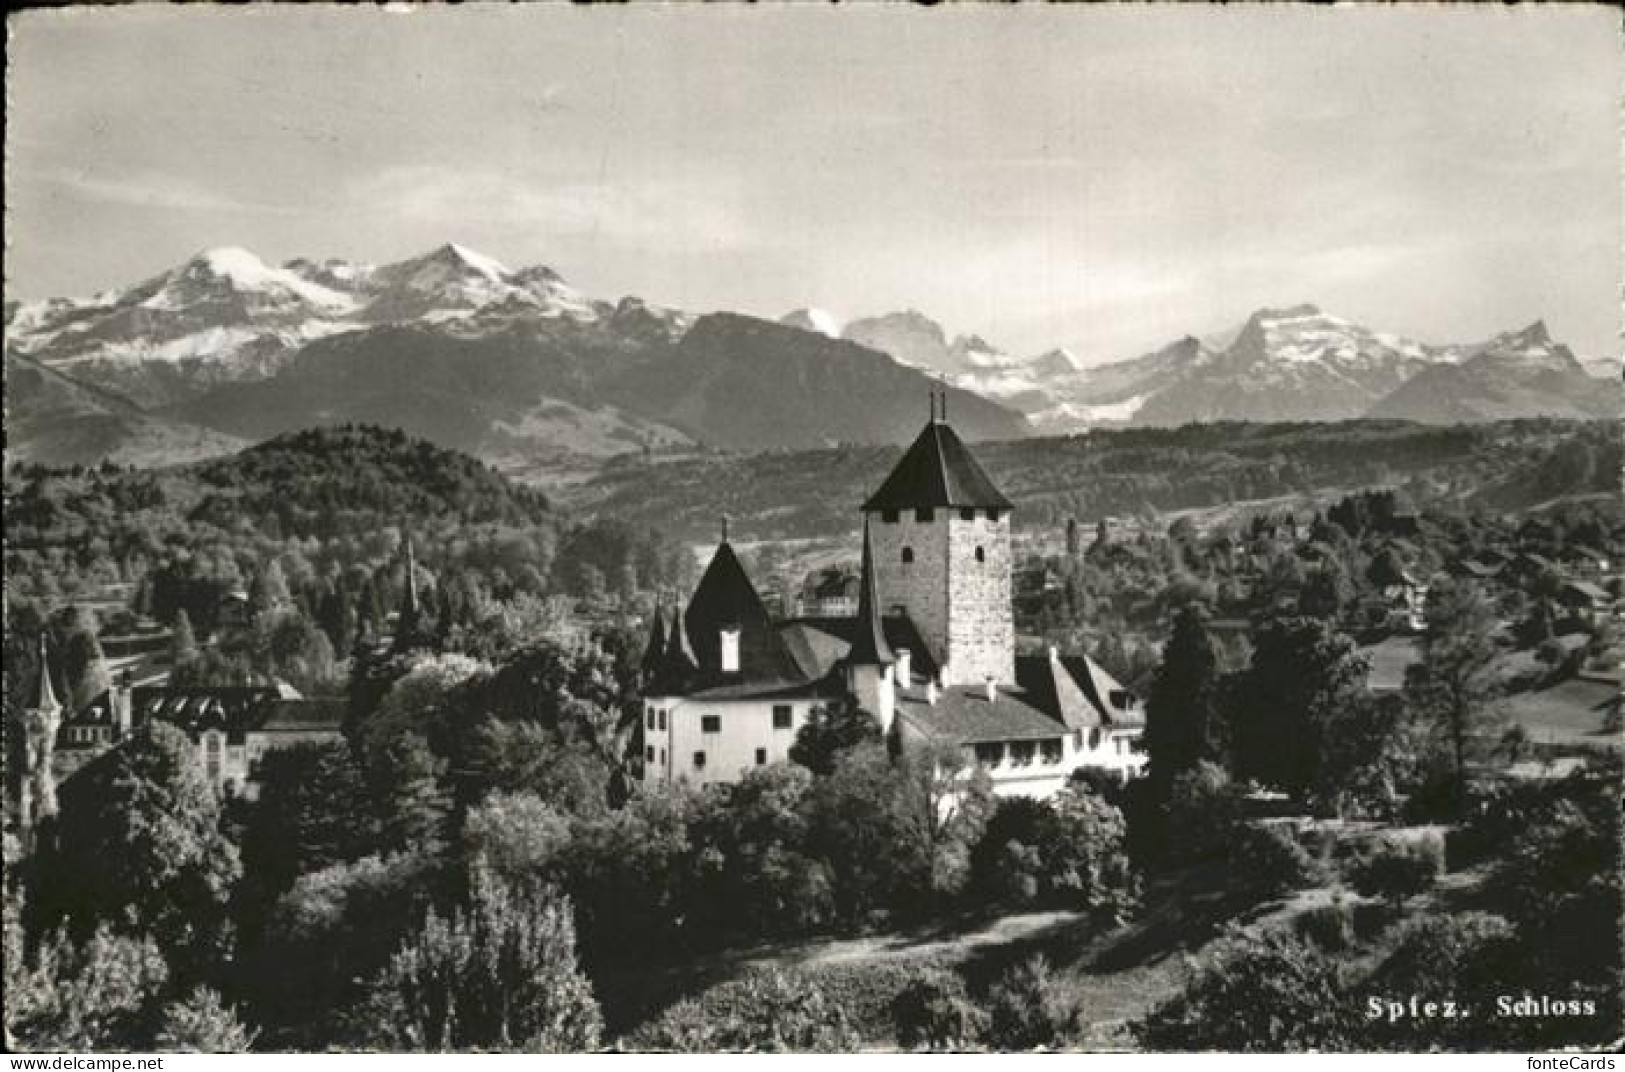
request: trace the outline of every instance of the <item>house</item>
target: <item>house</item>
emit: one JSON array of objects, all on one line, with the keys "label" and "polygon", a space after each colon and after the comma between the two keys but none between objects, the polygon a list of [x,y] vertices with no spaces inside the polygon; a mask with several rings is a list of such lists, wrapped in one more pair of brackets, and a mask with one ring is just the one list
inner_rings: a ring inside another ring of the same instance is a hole
[{"label": "house", "polygon": [[932,418],[862,509],[862,548],[855,613],[774,621],[727,540],[727,530],[686,606],[655,616],[645,653],[642,782],[734,782],[752,768],[786,760],[796,735],[817,708],[844,705],[866,710],[896,747],[959,750],[966,766],[986,770],[998,794],[1049,796],[1080,768],[1099,767],[1132,777],[1144,764],[1137,746],[1145,718],[1141,702],[1090,660],[1063,658],[1056,652],[1016,658],[1009,503],[934,406]]},{"label": "house", "polygon": [[298,743],[339,741],[347,703],[343,698],[304,698],[286,685],[222,687],[131,687],[123,683],[113,686],[79,709],[62,718],[56,735],[54,757],[57,779],[66,779],[85,764],[152,721],[164,721],[181,728],[194,743],[207,778],[219,791],[255,796],[254,765],[266,752]]},{"label": "house", "polygon": [[1387,605],[1387,618],[1385,624],[1387,628],[1417,633],[1422,632],[1426,628],[1425,609],[1429,586],[1417,578],[1408,570],[1403,570],[1396,583],[1383,586],[1381,594]]},{"label": "house", "polygon": [[1563,582],[1556,596],[1556,601],[1585,620],[1594,622],[1611,608],[1614,599],[1609,592],[1593,582],[1571,580]]},{"label": "house", "polygon": [[856,614],[859,578],[850,568],[830,567],[809,574],[796,598],[794,616],[831,617],[847,617]]},{"label": "house", "polygon": [[217,625],[221,630],[234,631],[246,629],[252,625],[253,617],[251,601],[247,591],[240,589],[234,589],[223,594],[217,603],[216,618]]}]

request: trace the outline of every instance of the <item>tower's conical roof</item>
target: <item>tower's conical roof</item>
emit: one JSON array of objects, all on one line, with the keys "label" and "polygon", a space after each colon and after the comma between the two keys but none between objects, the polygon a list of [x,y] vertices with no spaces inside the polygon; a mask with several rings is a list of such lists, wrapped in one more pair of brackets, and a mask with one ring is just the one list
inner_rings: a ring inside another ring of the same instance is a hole
[{"label": "tower's conical roof", "polygon": [[667,638],[664,607],[657,607],[653,616],[650,633],[640,666],[645,673],[653,673],[658,669],[666,654]]},{"label": "tower's conical roof", "polygon": [[895,660],[885,637],[882,625],[868,521],[864,522],[858,608],[852,644],[845,658],[849,665],[888,665]]},{"label": "tower's conical roof", "polygon": [[38,683],[36,688],[34,709],[42,711],[60,709],[60,704],[54,692],[48,654],[46,633],[41,632],[39,642]]},{"label": "tower's conical roof", "polygon": [[1007,510],[1013,505],[999,490],[946,420],[933,417],[902,457],[878,490],[863,505],[864,511],[952,507],[966,507]]}]

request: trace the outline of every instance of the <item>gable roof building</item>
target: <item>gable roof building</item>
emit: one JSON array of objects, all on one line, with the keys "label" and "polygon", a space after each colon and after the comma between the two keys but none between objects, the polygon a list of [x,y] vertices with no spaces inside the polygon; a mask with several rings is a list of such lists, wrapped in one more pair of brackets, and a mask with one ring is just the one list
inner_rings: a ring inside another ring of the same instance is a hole
[{"label": "gable roof building", "polygon": [[733,781],[752,767],[784,760],[796,735],[820,706],[849,705],[867,711],[899,747],[958,750],[992,777],[996,792],[1043,796],[1055,792],[1081,766],[1103,767],[1129,777],[1144,765],[1137,742],[1145,721],[1141,702],[1090,658],[1064,658],[1056,651],[1017,658],[1014,645],[1009,515],[1011,504],[934,407],[931,420],[864,505],[855,614],[774,620],[724,534],[691,597],[668,621],[657,612],[645,650],[644,781]]}]

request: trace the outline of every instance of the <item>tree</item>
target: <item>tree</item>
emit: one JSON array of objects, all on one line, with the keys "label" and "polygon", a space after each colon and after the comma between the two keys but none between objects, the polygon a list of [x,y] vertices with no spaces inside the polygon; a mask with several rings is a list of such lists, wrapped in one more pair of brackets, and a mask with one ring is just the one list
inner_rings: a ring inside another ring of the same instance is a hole
[{"label": "tree", "polygon": [[177,611],[172,631],[170,650],[170,660],[172,668],[190,663],[198,657],[198,648],[190,617],[183,608]]},{"label": "tree", "polygon": [[989,1041],[996,1049],[1007,1051],[1029,1050],[1039,1047],[1052,1047],[1062,1043],[1074,1020],[1076,1009],[1053,977],[1047,960],[1042,956],[1035,956],[1012,967],[992,987],[988,995]]},{"label": "tree", "polygon": [[498,880],[477,884],[469,907],[445,919],[431,910],[420,931],[408,939],[376,983],[373,1006],[385,1043],[422,1050],[516,1050],[528,1052],[575,1052],[597,1048],[602,1028],[601,1015],[588,981],[578,967],[569,899],[539,894],[519,897]]},{"label": "tree", "polygon": [[893,1001],[891,1010],[898,1041],[906,1049],[950,1050],[971,1048],[979,1043],[988,1028],[988,1016],[969,996],[964,979],[955,972],[938,969],[926,969],[899,992]]},{"label": "tree", "polygon": [[1172,634],[1147,699],[1144,743],[1149,757],[1147,774],[1158,798],[1165,800],[1175,778],[1192,769],[1203,760],[1219,760],[1219,671],[1217,655],[1205,625],[1205,617],[1201,607],[1189,603],[1176,613]]},{"label": "tree", "polygon": [[197,760],[195,748],[182,731],[165,722],[154,721],[86,766],[62,786],[60,810],[42,848],[36,904],[48,907],[46,923],[65,920],[76,934],[89,935],[102,921],[128,932],[152,935],[171,958],[171,965],[184,979],[208,968],[223,950],[226,902],[241,871],[237,851],[220,830],[220,803]]},{"label": "tree", "polygon": [[740,782],[718,796],[713,807],[702,808],[691,830],[697,851],[699,888],[696,904],[699,925],[717,935],[741,936],[751,939],[774,934],[799,934],[826,922],[833,912],[828,868],[808,854],[806,801],[815,777],[804,768],[784,763],[750,771]]},{"label": "tree", "polygon": [[308,742],[268,751],[257,761],[256,780],[260,791],[241,838],[245,880],[266,901],[282,895],[298,877],[365,855],[376,839],[376,825],[362,775],[346,744]]},{"label": "tree", "polygon": [[68,623],[66,640],[62,647],[64,676],[69,685],[73,704],[77,707],[87,705],[110,687],[112,681],[99,640],[97,626],[93,615],[82,607],[76,607]]},{"label": "tree", "polygon": [[789,759],[819,775],[828,775],[833,772],[839,756],[863,744],[881,741],[879,722],[873,715],[855,705],[838,703],[813,708],[807,720],[798,731],[789,751]]},{"label": "tree", "polygon": [[1259,1052],[1292,1052],[1347,1049],[1353,1043],[1356,1001],[1350,996],[1337,961],[1298,937],[1281,930],[1232,929],[1206,950],[1200,963],[1191,961],[1191,974],[1183,990],[1129,1026],[1141,1045],[1153,1050]]},{"label": "tree", "polygon": [[1238,712],[1235,733],[1237,774],[1280,787],[1302,802],[1318,783],[1324,756],[1325,729],[1338,711],[1363,696],[1368,667],[1355,652],[1353,641],[1314,618],[1271,619],[1256,633],[1252,660],[1238,695],[1243,708]]},{"label": "tree", "polygon": [[206,988],[199,988],[182,1001],[174,1002],[165,1007],[157,1038],[158,1049],[168,1052],[230,1053],[248,1052],[251,1048],[257,1033],[245,1027],[231,1008],[224,1005],[218,993]]},{"label": "tree", "polygon": [[1435,725],[1449,741],[1455,782],[1455,800],[1459,809],[1466,801],[1468,743],[1488,714],[1487,703],[1497,690],[1489,671],[1498,653],[1491,635],[1497,624],[1493,606],[1476,586],[1442,581],[1430,589],[1421,660],[1407,670],[1405,686],[1406,703],[1418,717]]},{"label": "tree", "polygon": [[145,1050],[150,1048],[149,1016],[168,979],[168,968],[152,939],[117,935],[105,924],[98,926],[83,943],[75,943],[64,930],[52,931],[43,938],[31,961],[25,961],[21,948],[8,948],[5,966],[5,1022],[7,1039],[28,1052],[86,1052],[115,1049]]}]

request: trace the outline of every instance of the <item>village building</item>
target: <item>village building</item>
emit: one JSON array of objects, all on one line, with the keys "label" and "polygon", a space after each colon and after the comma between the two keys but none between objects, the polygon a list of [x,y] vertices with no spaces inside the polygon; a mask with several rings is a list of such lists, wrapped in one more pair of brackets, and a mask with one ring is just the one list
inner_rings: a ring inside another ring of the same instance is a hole
[{"label": "village building", "polygon": [[152,722],[165,721],[184,731],[197,748],[197,757],[208,781],[222,792],[255,797],[254,767],[265,753],[299,743],[339,741],[347,702],[342,698],[305,698],[282,682],[271,686],[133,687],[121,682],[60,719],[53,750],[55,779],[63,781],[88,762]]},{"label": "village building", "polygon": [[787,759],[798,732],[819,707],[851,704],[869,713],[896,748],[959,750],[967,765],[986,770],[998,794],[1049,797],[1082,768],[1100,768],[1125,779],[1140,772],[1145,758],[1138,748],[1145,717],[1142,702],[1087,657],[1063,657],[1055,650],[1018,658],[1014,625],[1010,501],[998,490],[935,406],[931,419],[863,509],[863,533],[855,614],[772,619],[725,534],[686,606],[655,616],[644,657],[643,782],[733,783],[751,769]]}]

